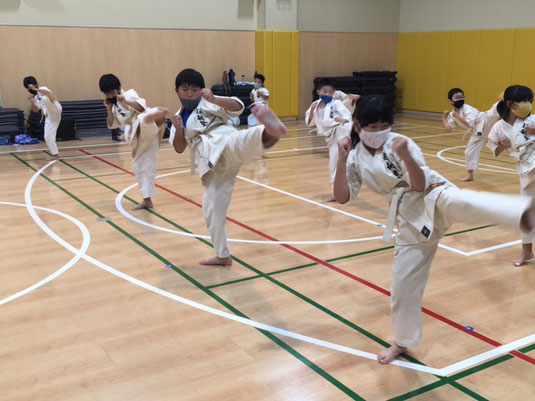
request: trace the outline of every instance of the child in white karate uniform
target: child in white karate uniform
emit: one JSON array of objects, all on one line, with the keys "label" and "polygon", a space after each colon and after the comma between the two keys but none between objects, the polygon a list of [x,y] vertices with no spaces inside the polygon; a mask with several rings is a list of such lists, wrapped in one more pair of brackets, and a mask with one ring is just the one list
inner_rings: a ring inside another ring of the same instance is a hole
[{"label": "child in white karate uniform", "polygon": [[[503,96],[503,100],[499,102],[497,108],[502,119],[493,126],[490,132],[488,146],[497,157],[505,150],[517,161],[517,167],[520,180],[521,194],[531,197],[535,196],[535,118],[531,113],[533,98],[533,92],[529,87],[515,85],[507,88]],[[512,262],[516,266],[521,266],[533,258],[532,244],[534,239],[532,234],[522,233],[522,250],[520,258]]]},{"label": "child in white karate uniform", "polygon": [[132,144],[133,170],[136,177],[143,200],[131,210],[147,209],[153,207],[152,199],[155,194],[155,183],[157,156],[158,148],[165,130],[165,121],[168,109],[160,107],[152,108],[147,107],[145,99],[139,97],[136,91],[132,89],[125,92],[121,88],[121,84],[118,78],[112,74],[105,74],[100,78],[99,86],[106,99],[104,103],[108,114],[107,118],[108,128],[112,129],[125,126],[125,134],[126,141]]},{"label": "child in white karate uniform", "polygon": [[178,153],[182,153],[186,147],[190,146],[190,164],[193,174],[196,158],[203,188],[203,214],[211,236],[216,256],[201,260],[199,264],[228,266],[232,264],[230,249],[227,241],[226,226],[226,215],[232,194],[236,177],[242,164],[263,155],[264,151],[273,146],[286,131],[285,127],[267,106],[259,105],[253,107],[252,112],[261,124],[244,130],[238,130],[227,121],[231,118],[239,116],[245,107],[237,97],[214,96],[210,89],[205,88],[204,79],[200,73],[192,69],[185,69],[178,74],[175,81],[175,89],[182,106],[172,119],[173,125],[171,132],[173,146]]},{"label": "child in white karate uniform", "polygon": [[[267,101],[270,95],[268,90],[264,86],[265,81],[265,77],[261,74],[255,72],[254,79],[254,88],[250,94],[250,98],[253,105],[262,105],[267,106]],[[248,126],[254,126],[258,124],[254,114],[251,113],[248,117]]]},{"label": "child in white karate uniform", "polygon": [[[305,115],[305,123],[310,127],[316,127],[318,135],[325,137],[329,152],[329,165],[331,184],[333,184],[338,160],[338,147],[337,142],[343,138],[349,136],[352,127],[351,118],[351,114],[341,101],[333,98],[335,92],[334,81],[330,79],[326,78],[319,82],[317,92],[319,99],[311,104]],[[331,197],[326,202],[334,202],[335,198]]]},{"label": "child in white karate uniform", "polygon": [[355,123],[361,127],[359,133],[352,131],[352,137],[347,137],[339,142],[339,158],[334,187],[334,194],[337,201],[343,203],[356,198],[363,183],[374,192],[384,195],[390,203],[390,208],[385,237],[389,242],[395,221],[399,229],[395,241],[391,303],[392,317],[396,344],[378,354],[380,364],[387,364],[410,347],[420,346],[422,335],[422,300],[431,264],[437,250],[439,241],[453,223],[459,222],[479,224],[501,223],[531,231],[535,225],[535,211],[529,198],[459,189],[438,173],[427,166],[420,148],[409,138],[390,131],[393,121],[392,111],[381,97],[367,97],[358,101],[355,113]]},{"label": "child in white karate uniform", "polygon": [[453,88],[448,93],[448,100],[453,107],[452,111],[446,110],[443,114],[442,119],[445,131],[450,132],[458,125],[466,130],[465,135],[470,133],[470,138],[465,150],[465,159],[467,174],[462,180],[463,182],[474,181],[474,176],[473,171],[478,168],[480,154],[492,127],[500,118],[496,108],[497,102],[487,112],[481,112],[465,103],[465,93],[459,88]]},{"label": "child in white karate uniform", "polygon": [[33,111],[37,113],[40,109],[45,117],[44,138],[52,156],[49,160],[59,160],[59,153],[56,141],[57,130],[61,121],[62,107],[61,105],[51,90],[44,86],[39,86],[36,78],[32,76],[28,76],[23,79],[23,84],[30,94],[29,100]]}]

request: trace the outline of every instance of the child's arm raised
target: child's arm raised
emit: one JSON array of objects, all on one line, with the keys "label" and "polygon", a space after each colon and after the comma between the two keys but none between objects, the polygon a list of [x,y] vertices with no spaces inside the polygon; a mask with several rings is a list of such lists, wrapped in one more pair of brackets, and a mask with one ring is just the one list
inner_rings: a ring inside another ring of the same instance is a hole
[{"label": "child's arm raised", "polygon": [[333,194],[336,201],[342,204],[346,203],[350,197],[349,190],[349,186],[347,181],[346,168],[347,161],[351,147],[351,137],[346,137],[338,142],[338,161],[333,188]]},{"label": "child's arm raised", "polygon": [[445,110],[442,116],[442,120],[444,128],[446,131],[447,132],[451,132],[453,129],[449,123],[448,121],[448,117],[450,113],[450,111],[449,110]]},{"label": "child's arm raised", "polygon": [[240,111],[243,108],[242,104],[233,99],[229,97],[214,96],[211,90],[207,88],[203,88],[201,91],[201,94],[204,99],[209,102],[217,105],[229,111],[234,112]]},{"label": "child's arm raised", "polygon": [[415,161],[410,152],[408,148],[408,142],[405,138],[399,137],[395,137],[392,142],[392,148],[395,153],[402,159],[406,167],[409,174],[410,181],[411,187],[415,190],[419,192],[423,192],[425,188],[425,174],[420,165]]},{"label": "child's arm raised", "polygon": [[187,143],[184,134],[184,129],[181,115],[177,113],[172,117],[172,123],[176,131],[173,141],[173,146],[176,152],[180,154],[186,149]]}]

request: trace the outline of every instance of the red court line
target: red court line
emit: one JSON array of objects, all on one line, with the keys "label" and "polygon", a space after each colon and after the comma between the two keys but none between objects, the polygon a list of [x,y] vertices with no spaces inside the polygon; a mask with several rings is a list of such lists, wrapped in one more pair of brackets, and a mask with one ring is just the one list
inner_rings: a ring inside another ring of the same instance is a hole
[{"label": "red court line", "polygon": [[[392,295],[389,291],[366,280],[352,274],[312,255],[306,252],[287,244],[280,244],[284,247],[330,269],[342,274],[354,280],[388,296]],[[422,308],[422,312],[446,324],[496,347],[504,345],[482,334],[475,331],[467,331],[464,326],[426,308]],[[227,216],[227,220],[243,228],[271,241],[279,241],[275,238]],[[90,156],[130,175],[135,176],[135,174],[117,165],[90,153],[82,149],[78,149],[83,153]],[[169,189],[156,183],[155,186],[190,203],[202,208],[202,205]],[[535,365],[535,359],[528,356],[517,351],[512,351],[511,354],[532,364]]]}]

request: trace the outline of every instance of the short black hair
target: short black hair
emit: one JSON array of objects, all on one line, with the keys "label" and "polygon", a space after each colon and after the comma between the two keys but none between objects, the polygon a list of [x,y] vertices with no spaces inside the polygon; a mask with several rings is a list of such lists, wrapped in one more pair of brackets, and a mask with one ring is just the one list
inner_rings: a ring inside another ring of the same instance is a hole
[{"label": "short black hair", "polygon": [[317,85],[317,89],[319,90],[323,87],[326,86],[330,86],[334,89],[336,89],[334,80],[330,78],[324,78],[320,79]]},{"label": "short black hair", "polygon": [[121,86],[121,82],[120,81],[115,75],[111,74],[105,74],[100,77],[99,83],[100,91],[105,94],[110,92],[114,90],[120,90]]},{"label": "short black hair", "polygon": [[31,76],[28,76],[23,79],[23,84],[26,89],[27,89],[30,84],[37,86],[37,81],[35,77]]},{"label": "short black hair", "polygon": [[449,90],[448,95],[448,99],[451,100],[452,100],[452,97],[457,93],[462,93],[464,96],[464,91],[462,89],[458,88],[453,88]]},{"label": "short black hair", "polygon": [[377,96],[364,96],[359,99],[353,117],[358,123],[361,128],[363,128],[371,124],[382,122],[392,125],[394,121],[393,114],[393,108],[387,104],[383,96]]},{"label": "short black hair", "polygon": [[200,87],[201,89],[205,87],[204,79],[201,73],[191,68],[188,68],[181,71],[177,76],[175,80],[175,89],[177,90],[183,84],[187,84]]},{"label": "short black hair", "polygon": [[503,100],[500,101],[497,106],[497,110],[501,117],[501,118],[505,120],[509,117],[510,109],[507,105],[507,102],[533,102],[534,96],[533,91],[528,87],[520,85],[512,85],[507,88],[504,92]]},{"label": "short black hair", "polygon": [[263,85],[265,81],[265,77],[261,74],[259,74],[255,72],[254,77],[254,79],[259,79],[262,83]]}]

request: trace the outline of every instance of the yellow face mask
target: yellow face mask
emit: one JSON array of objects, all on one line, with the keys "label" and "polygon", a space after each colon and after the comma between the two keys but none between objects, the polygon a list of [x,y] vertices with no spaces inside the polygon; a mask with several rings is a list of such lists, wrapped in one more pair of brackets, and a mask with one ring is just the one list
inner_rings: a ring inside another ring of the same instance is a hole
[{"label": "yellow face mask", "polygon": [[532,103],[526,101],[524,102],[518,102],[513,104],[516,104],[518,108],[516,109],[511,108],[511,110],[517,117],[521,118],[525,118],[531,114],[532,107]]}]

